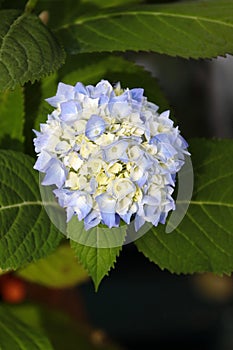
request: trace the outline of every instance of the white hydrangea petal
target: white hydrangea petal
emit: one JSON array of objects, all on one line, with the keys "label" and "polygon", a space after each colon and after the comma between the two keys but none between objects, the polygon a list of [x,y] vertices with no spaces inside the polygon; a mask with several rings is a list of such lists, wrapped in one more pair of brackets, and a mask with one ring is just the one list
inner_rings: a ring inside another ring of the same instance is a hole
[{"label": "white hydrangea petal", "polygon": [[117,200],[120,200],[130,194],[133,196],[136,190],[136,187],[133,182],[129,179],[124,178],[120,178],[120,179],[113,180],[112,185],[112,191],[115,198],[117,198]]},{"label": "white hydrangea petal", "polygon": [[96,201],[98,205],[102,219],[103,223],[107,225],[109,228],[117,226],[116,209],[116,200],[110,195],[106,193],[104,193],[96,197]]}]

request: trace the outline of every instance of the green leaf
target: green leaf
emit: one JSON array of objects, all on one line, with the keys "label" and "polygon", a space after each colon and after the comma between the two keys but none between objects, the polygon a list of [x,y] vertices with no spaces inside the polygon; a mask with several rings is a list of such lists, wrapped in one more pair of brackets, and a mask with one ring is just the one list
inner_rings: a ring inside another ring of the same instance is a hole
[{"label": "green leaf", "polygon": [[233,155],[233,140],[209,141],[200,139],[192,141],[190,149],[194,170],[194,190],[192,199],[189,208],[185,217],[178,227],[171,234],[166,234],[164,224],[154,228],[135,243],[139,250],[147,257],[162,268],[165,268],[172,272],[179,273],[210,272],[221,274],[225,273],[228,274],[233,271],[233,167],[232,159]]},{"label": "green leaf", "polygon": [[37,172],[33,170],[34,159],[19,152],[0,150],[0,165],[1,169],[0,176],[0,268],[4,270],[7,269],[17,269],[28,262],[37,260],[52,252],[58,245],[62,237],[51,223],[43,207],[40,197]]},{"label": "green leaf", "polygon": [[52,350],[53,348],[50,342],[46,336],[42,332],[35,329],[29,325],[24,323],[13,314],[7,306],[1,304],[0,309],[0,348],[3,350],[7,350],[11,349],[18,350],[32,349],[45,350]]},{"label": "green leaf", "polygon": [[3,90],[14,88],[18,84],[22,85],[26,82],[29,81],[33,82],[57,70],[64,62],[65,55],[63,50],[55,37],[46,26],[44,26],[37,16],[30,14],[20,14],[20,12],[16,10],[2,10],[0,13],[1,20],[0,29],[0,89]]},{"label": "green leaf", "polygon": [[95,5],[100,8],[104,8],[120,6],[126,6],[134,4],[143,2],[143,0],[82,0],[81,2],[84,4],[91,4]]},{"label": "green leaf", "polygon": [[97,10],[97,6],[92,3],[83,3],[79,0],[40,0],[36,6],[36,10],[38,14],[44,11],[48,12],[48,26],[53,29],[65,24],[73,22],[76,18],[84,13],[89,13],[90,11]]},{"label": "green leaf", "polygon": [[147,96],[149,100],[154,102],[160,106],[161,110],[164,110],[170,108],[168,102],[160,88],[157,81],[151,74],[132,62],[125,59],[123,57],[103,54],[95,54],[94,56],[90,54],[81,54],[76,56],[71,56],[67,58],[67,63],[59,72],[59,81],[73,85],[80,81],[85,84],[95,84],[102,79],[106,79],[113,83],[120,81],[123,88],[127,88],[143,87],[145,90],[145,96]]},{"label": "green leaf", "polygon": [[78,53],[102,51],[106,51],[147,50],[169,55],[176,56],[198,58],[207,58],[228,53],[233,53],[233,2],[230,0],[205,0],[203,1],[183,2],[164,5],[154,5],[128,8],[128,10],[113,10],[100,13],[90,14],[77,18],[75,22],[71,23],[67,22],[58,32],[62,39],[66,49],[73,53]]},{"label": "green leaf", "polygon": [[47,257],[36,262],[37,263],[32,263],[17,272],[18,276],[31,282],[37,283],[48,287],[61,288],[66,288],[74,286],[87,280],[88,278],[86,271],[83,268],[77,261],[74,256],[74,253],[69,246],[68,244],[59,246],[56,251]]},{"label": "green leaf", "polygon": [[77,217],[73,217],[67,226],[67,234],[70,239],[71,247],[73,248],[78,259],[83,265],[91,276],[97,292],[100,283],[104,276],[108,274],[109,270],[113,267],[116,261],[116,257],[119,256],[126,234],[126,229],[127,225],[124,225],[118,228],[114,228],[110,229],[99,225],[85,232],[84,226],[82,221],[78,221]]},{"label": "green leaf", "polygon": [[24,116],[24,97],[22,88],[18,87],[13,91],[8,90],[0,94],[0,147],[5,149],[9,148],[17,150],[23,150],[23,144],[24,138],[23,134]]},{"label": "green leaf", "polygon": [[65,0],[67,1],[61,0],[40,0],[37,5],[36,9],[37,13],[41,13],[43,11],[47,11],[49,15],[49,19],[48,24],[50,28],[55,28],[59,27],[68,23],[73,23],[79,16],[87,14],[91,12],[98,11],[102,8],[106,8],[120,6],[127,6],[130,4],[134,4],[142,2],[144,0]]}]

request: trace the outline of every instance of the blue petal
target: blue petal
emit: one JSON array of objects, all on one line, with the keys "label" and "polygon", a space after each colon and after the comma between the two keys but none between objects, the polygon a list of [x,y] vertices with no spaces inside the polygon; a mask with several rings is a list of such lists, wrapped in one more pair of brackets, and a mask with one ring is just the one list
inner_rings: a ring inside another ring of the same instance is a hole
[{"label": "blue petal", "polygon": [[59,188],[62,187],[66,179],[66,174],[67,172],[65,167],[59,160],[53,159],[52,159],[43,181],[42,184],[47,186],[50,185],[55,185]]},{"label": "blue petal", "polygon": [[67,219],[66,222],[68,223],[71,219],[75,213],[74,209],[71,207],[67,207],[66,210],[67,215]]},{"label": "blue petal", "polygon": [[72,207],[77,215],[79,220],[81,221],[83,219],[89,214],[92,208],[92,203],[91,198],[86,192],[82,191],[75,191],[73,197],[72,195],[69,201],[67,201],[67,207]]},{"label": "blue petal", "polygon": [[98,105],[100,106],[104,104],[107,104],[109,100],[109,97],[105,95],[101,95],[99,99]]},{"label": "blue petal", "polygon": [[53,192],[58,199],[58,203],[59,201],[60,206],[64,207],[68,206],[66,205],[68,200],[73,194],[73,192],[69,190],[65,189],[56,189],[54,190],[53,191]]},{"label": "blue petal", "polygon": [[75,92],[85,95],[87,95],[87,91],[85,87],[82,83],[78,82],[75,86],[74,88]]},{"label": "blue petal", "polygon": [[188,148],[189,145],[185,139],[180,135],[179,134],[179,138],[181,142],[182,146],[182,148],[185,148],[183,149]]},{"label": "blue petal", "polygon": [[144,224],[145,222],[145,219],[141,216],[137,215],[136,214],[134,224],[136,233]]},{"label": "blue petal", "polygon": [[47,152],[46,151],[42,151],[39,156],[33,168],[41,172],[46,172],[50,165],[50,161],[52,160],[52,156]]},{"label": "blue petal", "polygon": [[140,88],[133,88],[135,89],[131,89],[130,92],[132,99],[138,101],[138,102],[142,102],[144,91],[144,89]]},{"label": "blue petal", "polygon": [[111,84],[106,80],[101,80],[91,92],[91,97],[94,98],[100,98],[102,95],[109,96],[112,90],[113,89]]},{"label": "blue petal", "polygon": [[93,141],[99,137],[105,130],[106,124],[105,122],[100,116],[96,115],[92,115],[89,120],[88,120],[86,125],[85,136],[91,140],[92,141]]},{"label": "blue petal", "polygon": [[69,101],[61,103],[60,107],[61,109],[61,117],[59,118],[65,122],[73,122],[77,120],[77,115],[81,110],[81,105],[78,103],[74,101]]},{"label": "blue petal", "polygon": [[74,88],[73,86],[62,83],[60,83],[59,82],[57,91],[56,96],[49,98],[44,101],[47,101],[51,106],[56,107],[58,107],[59,103],[63,102],[64,101],[69,100],[74,98]]},{"label": "blue petal", "polygon": [[111,214],[101,213],[102,219],[102,223],[106,225],[110,228],[114,227],[118,227],[120,225],[116,222],[118,221],[117,219],[117,215],[114,213]]},{"label": "blue petal", "polygon": [[123,220],[128,224],[130,224],[130,220],[132,216],[133,213],[131,212],[128,213],[123,215],[120,215],[121,219]]},{"label": "blue petal", "polygon": [[169,212],[162,212],[160,215],[159,222],[163,224],[165,224],[168,213]]},{"label": "blue petal", "polygon": [[84,225],[86,230],[90,230],[89,229],[94,227],[98,225],[101,221],[101,217],[99,212],[95,210],[92,210],[84,219]]},{"label": "blue petal", "polygon": [[35,148],[36,153],[38,153],[42,151],[47,145],[49,141],[49,139],[50,139],[48,134],[39,133],[39,131],[37,137],[38,138],[34,138],[33,141]]}]

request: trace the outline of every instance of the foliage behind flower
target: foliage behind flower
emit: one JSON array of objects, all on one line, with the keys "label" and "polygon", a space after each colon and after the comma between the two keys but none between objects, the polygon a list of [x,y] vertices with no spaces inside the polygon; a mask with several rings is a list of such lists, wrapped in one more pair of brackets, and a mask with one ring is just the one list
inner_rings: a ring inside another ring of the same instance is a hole
[{"label": "foliage behind flower", "polygon": [[169,211],[175,209],[174,200],[171,196],[174,190],[176,173],[180,170],[184,162],[184,154],[188,154],[186,141],[182,137],[177,127],[173,127],[173,121],[169,119],[169,111],[158,114],[158,106],[148,101],[143,95],[144,90],[139,88],[122,90],[119,83],[114,87],[107,81],[103,80],[95,86],[85,86],[78,82],[74,87],[59,82],[56,96],[47,100],[55,109],[48,119],[46,124],[41,124],[40,132],[35,131],[37,137],[34,139],[35,149],[39,156],[34,168],[45,174],[42,186],[56,185],[54,192],[60,205],[66,209],[68,222],[74,214],[83,221],[86,230],[96,226],[101,223],[106,225],[110,228],[119,226],[121,220],[128,224],[133,220],[136,232],[145,222],[149,222],[156,226],[160,223],[164,223]]}]

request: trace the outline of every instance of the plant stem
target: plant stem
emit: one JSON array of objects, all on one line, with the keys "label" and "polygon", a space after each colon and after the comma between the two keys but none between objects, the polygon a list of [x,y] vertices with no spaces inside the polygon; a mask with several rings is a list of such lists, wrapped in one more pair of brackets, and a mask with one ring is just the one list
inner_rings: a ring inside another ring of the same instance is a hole
[{"label": "plant stem", "polygon": [[30,13],[33,11],[38,1],[39,0],[28,0],[28,2],[26,4],[25,8],[25,12]]}]

